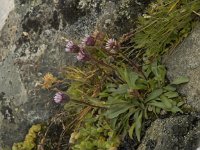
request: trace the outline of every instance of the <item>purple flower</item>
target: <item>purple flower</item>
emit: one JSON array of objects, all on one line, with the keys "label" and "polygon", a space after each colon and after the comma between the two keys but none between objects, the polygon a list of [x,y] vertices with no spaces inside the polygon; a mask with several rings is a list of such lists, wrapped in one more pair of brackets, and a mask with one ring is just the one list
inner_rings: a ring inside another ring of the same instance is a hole
[{"label": "purple flower", "polygon": [[105,48],[107,49],[105,50],[108,50],[112,53],[116,53],[116,49],[117,51],[119,49],[119,45],[117,41],[114,39],[109,39],[106,44]]},{"label": "purple flower", "polygon": [[89,55],[85,52],[83,48],[81,48],[80,51],[79,51],[77,56],[76,57],[78,61],[86,61],[90,60],[90,59]]},{"label": "purple flower", "polygon": [[70,99],[71,98],[67,95],[61,92],[57,92],[54,97],[54,102],[57,103],[68,102]]},{"label": "purple flower", "polygon": [[85,46],[94,46],[96,41],[95,42],[95,38],[92,36],[88,35],[82,40],[82,44]]},{"label": "purple flower", "polygon": [[80,49],[81,48],[77,45],[72,42],[74,41],[71,41],[67,40],[67,42],[65,50],[67,52],[78,53]]}]

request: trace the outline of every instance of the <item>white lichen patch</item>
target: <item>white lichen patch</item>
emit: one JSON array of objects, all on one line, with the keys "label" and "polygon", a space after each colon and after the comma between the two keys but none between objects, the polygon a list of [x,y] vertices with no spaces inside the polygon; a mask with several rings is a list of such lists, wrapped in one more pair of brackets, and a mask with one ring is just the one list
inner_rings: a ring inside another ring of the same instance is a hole
[{"label": "white lichen patch", "polygon": [[97,8],[98,4],[101,8],[101,9],[105,6],[106,2],[106,0],[102,0],[99,2],[98,2],[95,0],[80,0],[79,3],[78,8],[80,9],[84,9],[88,10],[92,8]]},{"label": "white lichen patch", "polygon": [[[41,57],[44,53],[47,47],[47,45],[44,44],[40,45],[37,49],[37,47],[35,48],[30,48],[32,49],[31,51],[29,46],[23,45],[24,46],[20,49],[19,50],[18,54],[19,53],[20,53],[21,50],[24,54],[24,56],[15,56],[19,59],[18,60],[24,61],[29,60],[36,60],[40,58],[40,55]],[[33,52],[34,51],[36,52]]]},{"label": "white lichen patch", "polygon": [[132,1],[128,0],[124,0],[120,2],[122,3],[119,5],[119,10],[118,15],[120,16],[124,16],[128,19],[130,19],[130,11],[129,13],[128,8],[130,8],[130,2]]},{"label": "white lichen patch", "polygon": [[92,0],[80,0],[79,3],[79,8],[82,9],[90,9],[92,4]]}]

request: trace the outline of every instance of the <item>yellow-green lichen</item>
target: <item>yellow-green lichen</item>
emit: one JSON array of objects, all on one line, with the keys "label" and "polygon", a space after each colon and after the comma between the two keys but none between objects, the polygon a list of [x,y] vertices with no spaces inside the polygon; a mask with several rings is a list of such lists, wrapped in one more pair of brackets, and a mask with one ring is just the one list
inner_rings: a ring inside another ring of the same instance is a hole
[{"label": "yellow-green lichen", "polygon": [[32,150],[36,147],[36,143],[35,142],[37,137],[37,133],[41,130],[41,125],[39,124],[35,125],[33,125],[29,130],[28,134],[26,136],[24,141],[23,142],[15,143],[13,144],[12,149],[13,150]]}]

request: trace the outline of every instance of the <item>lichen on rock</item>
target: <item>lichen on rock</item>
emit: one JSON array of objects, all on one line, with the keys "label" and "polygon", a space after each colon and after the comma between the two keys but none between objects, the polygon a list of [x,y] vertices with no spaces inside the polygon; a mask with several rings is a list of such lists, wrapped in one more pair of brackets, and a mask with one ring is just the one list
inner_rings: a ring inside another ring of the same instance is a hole
[{"label": "lichen on rock", "polygon": [[153,150],[151,149],[159,150],[163,150],[176,149],[180,150],[184,149],[184,150],[188,149],[192,149],[196,150],[199,146],[200,128],[200,118],[199,113],[194,114],[186,115],[175,116],[173,117],[162,119],[158,119],[152,123],[148,130],[147,129],[146,134],[142,142],[138,148],[138,150],[148,150],[146,149]]}]

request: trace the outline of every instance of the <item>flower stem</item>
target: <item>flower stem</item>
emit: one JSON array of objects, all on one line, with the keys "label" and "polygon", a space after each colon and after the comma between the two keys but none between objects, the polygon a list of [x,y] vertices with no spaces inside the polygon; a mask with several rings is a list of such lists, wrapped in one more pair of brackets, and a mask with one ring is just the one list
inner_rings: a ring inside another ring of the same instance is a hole
[{"label": "flower stem", "polygon": [[123,59],[125,59],[132,67],[133,65],[133,67],[135,70],[136,71],[139,73],[146,79],[146,78],[143,72],[142,73],[142,69],[141,71],[137,64],[132,61],[121,53],[119,53]]},{"label": "flower stem", "polygon": [[92,107],[97,108],[107,108],[102,106],[97,106],[86,102],[74,99],[69,99],[72,101],[76,103],[81,104]]},{"label": "flower stem", "polygon": [[112,68],[110,69],[115,70],[115,68],[107,64],[102,61],[100,61],[95,58],[91,57],[91,60],[98,64],[99,64],[108,68]]}]

